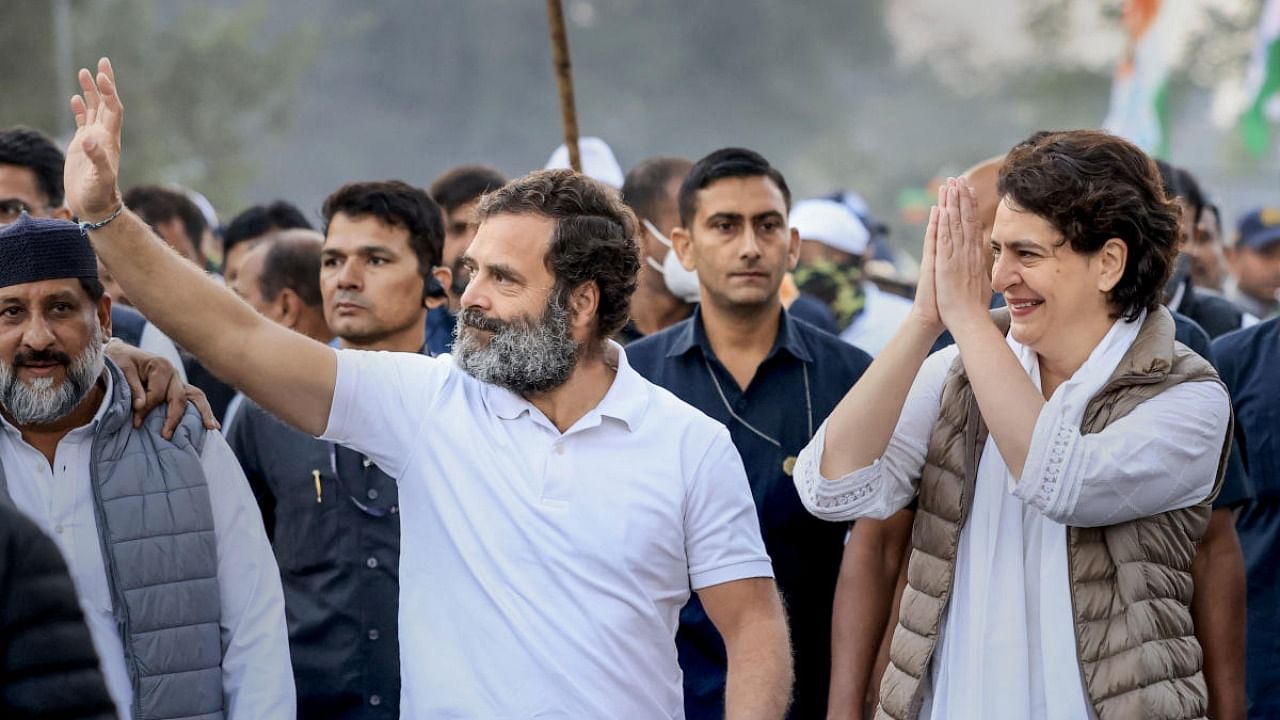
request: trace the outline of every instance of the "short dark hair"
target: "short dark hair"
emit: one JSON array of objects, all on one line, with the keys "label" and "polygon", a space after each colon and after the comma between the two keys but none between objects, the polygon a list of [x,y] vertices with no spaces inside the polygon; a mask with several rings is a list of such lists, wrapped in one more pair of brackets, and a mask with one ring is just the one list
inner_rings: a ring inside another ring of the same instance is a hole
[{"label": "short dark hair", "polygon": [[585,283],[594,281],[599,291],[596,338],[604,339],[617,333],[627,321],[631,297],[637,287],[640,257],[635,216],[611,188],[598,181],[565,169],[535,171],[485,196],[477,208],[477,221],[503,214],[535,214],[552,219],[556,223],[544,263],[556,279],[556,294],[565,301],[571,292]]},{"label": "short dark hair", "polygon": [[1198,181],[1188,170],[1179,166],[1175,166],[1163,160],[1157,159],[1156,164],[1159,170],[1164,191],[1171,198],[1182,198],[1191,207],[1193,219],[1198,222],[1206,204],[1205,196]]},{"label": "short dark hair", "polygon": [[133,187],[124,193],[123,203],[149,224],[155,226],[178,219],[196,251],[200,250],[203,235],[207,225],[206,219],[196,204],[184,192],[157,185],[142,185]]},{"label": "short dark hair", "polygon": [[1222,214],[1220,209],[1216,203],[1211,200],[1206,199],[1206,201],[1201,216],[1203,218],[1203,212],[1207,212],[1211,211],[1213,214],[1215,231],[1221,236],[1223,229]]},{"label": "short dark hair", "polygon": [[406,230],[409,236],[409,244],[418,259],[419,270],[424,282],[424,295],[430,285],[431,271],[442,262],[444,235],[444,222],[440,207],[425,191],[398,180],[348,183],[326,198],[322,212],[325,222],[325,235],[333,219],[339,212],[352,218],[373,217],[386,224]]},{"label": "short dark hair", "polygon": [[1076,253],[1096,254],[1110,238],[1120,238],[1129,250],[1124,274],[1108,296],[1117,317],[1135,321],[1143,310],[1153,310],[1161,303],[1164,285],[1171,271],[1179,243],[1180,209],[1164,192],[1158,168],[1151,158],[1130,142],[1101,131],[1038,132],[1011,150],[1000,170],[997,188],[1000,196],[1008,199],[1020,210],[1033,213],[1051,223]]},{"label": "short dark hair", "polygon": [[269,302],[274,301],[284,289],[292,289],[307,306],[317,307],[323,303],[320,285],[322,243],[301,238],[284,236],[271,238],[265,253],[259,277],[259,290],[263,298]]},{"label": "short dark hair", "polygon": [[691,226],[697,211],[697,193],[716,181],[726,178],[757,177],[762,176],[771,179],[782,193],[788,212],[791,205],[791,194],[783,175],[758,153],[744,148],[724,148],[715,151],[696,162],[682,183],[679,193],[679,208],[681,223],[686,227]]},{"label": "short dark hair", "polygon": [[20,126],[0,131],[0,163],[29,168],[34,174],[41,192],[47,196],[49,205],[55,207],[60,207],[64,201],[63,173],[65,158],[64,154],[50,138],[36,130]]},{"label": "short dark hair", "polygon": [[694,166],[688,159],[676,157],[656,157],[642,161],[626,174],[621,191],[622,200],[641,218],[652,220],[662,210],[664,205],[671,200],[666,193],[666,188],[673,178],[686,176]]},{"label": "short dark hair", "polygon": [[271,203],[251,206],[235,216],[225,228],[222,234],[224,252],[245,241],[260,237],[274,231],[294,229],[315,229],[298,207],[284,200],[278,199]]},{"label": "short dark hair", "polygon": [[483,165],[470,164],[455,167],[447,170],[434,180],[430,186],[429,193],[434,201],[447,213],[452,213],[460,207],[475,200],[484,194],[506,185],[507,179],[498,169]]}]

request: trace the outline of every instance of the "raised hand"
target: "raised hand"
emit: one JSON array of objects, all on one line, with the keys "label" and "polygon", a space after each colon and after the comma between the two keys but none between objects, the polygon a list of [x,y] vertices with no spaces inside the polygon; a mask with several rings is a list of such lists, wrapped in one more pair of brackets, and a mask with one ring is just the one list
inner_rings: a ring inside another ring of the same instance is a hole
[{"label": "raised hand", "polygon": [[71,97],[70,105],[75,117],[76,132],[68,148],[64,170],[66,200],[73,214],[83,221],[100,221],[115,211],[121,204],[118,182],[123,108],[116,89],[113,69],[108,58],[101,58],[96,76],[86,69],[79,70],[79,81],[83,94]]},{"label": "raised hand", "polygon": [[960,325],[974,320],[989,322],[989,305],[992,292],[980,222],[977,210],[976,193],[967,180],[951,178],[940,190],[940,202],[934,270],[936,300],[942,322],[954,335]]}]

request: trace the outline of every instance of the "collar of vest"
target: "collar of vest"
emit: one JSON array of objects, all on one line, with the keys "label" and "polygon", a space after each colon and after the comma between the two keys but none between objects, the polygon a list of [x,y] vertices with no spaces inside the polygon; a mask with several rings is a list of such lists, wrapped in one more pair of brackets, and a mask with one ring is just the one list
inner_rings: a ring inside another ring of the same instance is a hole
[{"label": "collar of vest", "polygon": [[[1149,311],[1135,340],[1103,387],[1104,391],[1130,385],[1139,385],[1159,382],[1168,376],[1173,366],[1176,327],[1170,311],[1159,305],[1156,309]],[[1002,307],[991,311],[991,318],[1004,335],[1008,335],[1011,320],[1008,308]]]},{"label": "collar of vest", "polygon": [[100,422],[99,433],[113,434],[119,432],[125,425],[131,421],[132,413],[132,397],[128,383],[122,372],[111,359],[107,358],[104,364],[104,371],[110,374],[112,381],[112,393],[108,400],[108,406]]}]

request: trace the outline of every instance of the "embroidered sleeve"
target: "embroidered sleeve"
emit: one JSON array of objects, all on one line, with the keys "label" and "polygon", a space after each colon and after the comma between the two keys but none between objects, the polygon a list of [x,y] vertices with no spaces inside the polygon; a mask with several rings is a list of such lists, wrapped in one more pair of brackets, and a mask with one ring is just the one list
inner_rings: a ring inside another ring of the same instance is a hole
[{"label": "embroidered sleeve", "polygon": [[1065,424],[1056,408],[1046,405],[1036,425],[1021,480],[1010,489],[1014,495],[1056,522],[1079,527],[1106,526],[1193,505],[1204,500],[1214,488],[1230,410],[1226,390],[1218,382],[1195,382],[1178,385],[1147,401],[1100,432],[1082,435],[1076,428]]},{"label": "embroidered sleeve", "polygon": [[881,485],[880,461],[867,467],[856,470],[836,480],[828,480],[820,474],[820,460],[825,446],[826,426],[825,421],[819,428],[811,442],[802,450],[797,459],[794,470],[794,478],[800,498],[809,512],[819,518],[831,521],[845,521],[867,516],[878,508],[877,486]]},{"label": "embroidered sleeve", "polygon": [[1059,522],[1058,518],[1064,516],[1066,507],[1073,504],[1073,496],[1078,496],[1079,486],[1068,474],[1075,447],[1081,436],[1080,432],[1063,418],[1061,409],[1053,403],[1045,406],[1038,418],[1022,473],[1021,481],[1012,483],[1010,489],[1016,497],[1038,509],[1049,518]]}]

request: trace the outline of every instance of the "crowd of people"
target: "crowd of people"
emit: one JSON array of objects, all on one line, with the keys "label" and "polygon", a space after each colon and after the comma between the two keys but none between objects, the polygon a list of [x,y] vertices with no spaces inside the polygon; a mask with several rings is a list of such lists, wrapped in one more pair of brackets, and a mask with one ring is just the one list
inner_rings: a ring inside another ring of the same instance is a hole
[{"label": "crowd of people", "polygon": [[319,226],[281,199],[251,206],[223,225],[191,190],[161,185],[118,186],[124,105],[105,58],[71,101],[77,131],[65,150],[32,128],[0,129],[0,716],[66,718],[688,718],[692,720],[810,718],[1280,718],[1280,376],[1280,207],[1252,209],[1231,224],[1188,170],[1154,160],[1125,140],[1097,131],[1039,132],[938,187],[913,288],[886,276],[895,252],[863,201],[851,192],[794,200],[783,171],[749,148],[722,148],[697,159],[655,156],[624,172],[602,140],[583,139],[583,173],[569,171],[563,147],[544,168],[513,179],[486,165],[452,167],[424,189],[399,180],[346,183],[324,201]]}]

